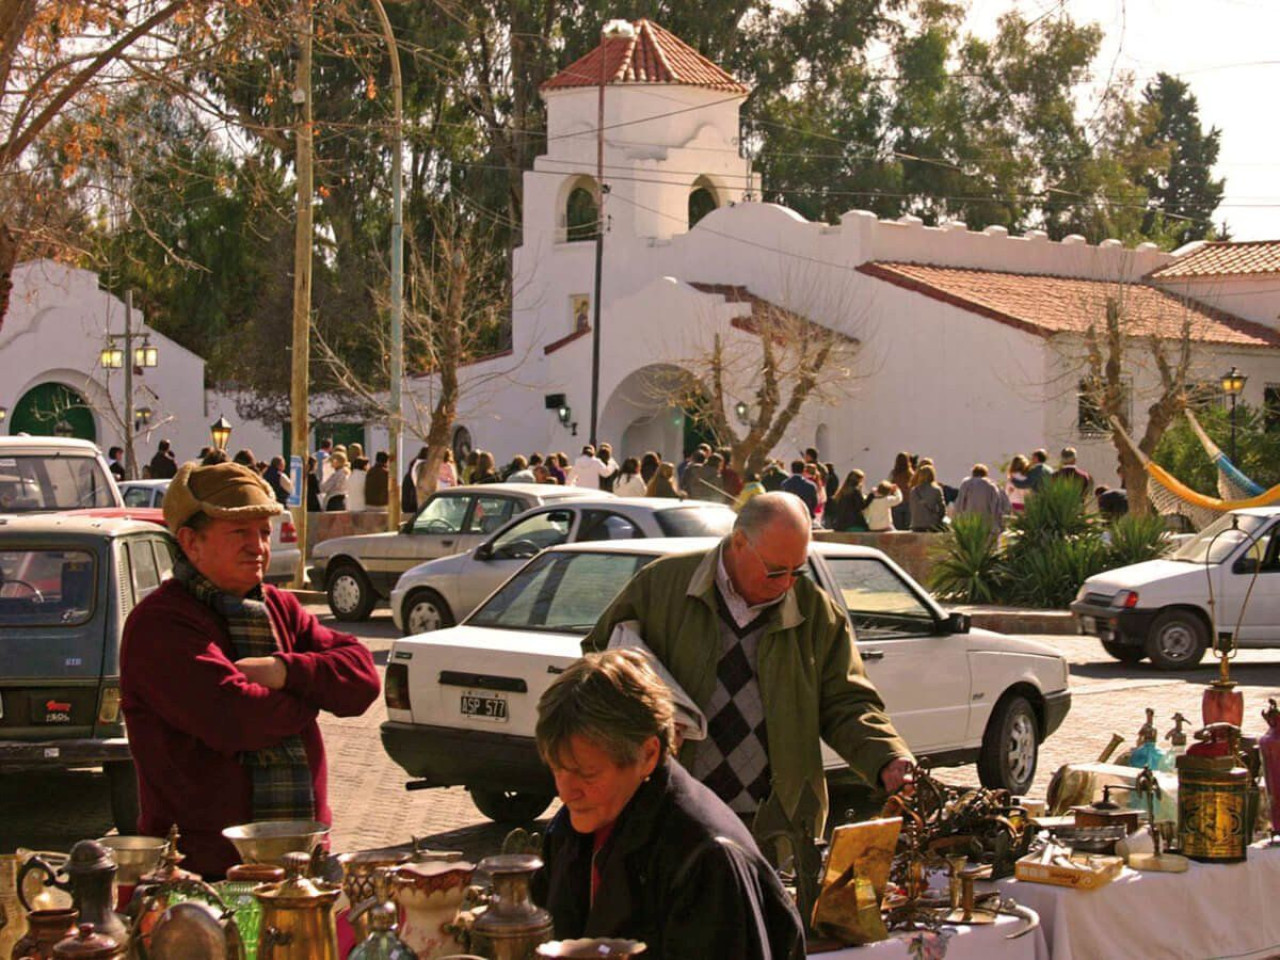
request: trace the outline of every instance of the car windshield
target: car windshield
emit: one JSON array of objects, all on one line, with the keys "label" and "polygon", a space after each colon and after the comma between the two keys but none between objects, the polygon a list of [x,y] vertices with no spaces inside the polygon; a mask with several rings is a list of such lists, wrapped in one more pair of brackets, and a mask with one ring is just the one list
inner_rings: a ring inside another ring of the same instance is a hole
[{"label": "car windshield", "polygon": [[520,570],[465,621],[468,625],[508,629],[587,634],[609,604],[635,572],[652,560],[652,556],[615,553],[552,552],[542,554]]},{"label": "car windshield", "polygon": [[1271,522],[1272,517],[1247,514],[1228,513],[1222,516],[1180,547],[1170,558],[1174,560],[1193,563],[1220,563],[1233,553],[1237,547],[1247,539],[1257,539],[1265,526]]},{"label": "car windshield", "polygon": [[57,511],[81,508],[108,508],[118,506],[114,483],[101,467],[96,457],[79,455],[17,455],[0,457],[0,513],[27,513]]},{"label": "car windshield", "polygon": [[731,531],[736,515],[730,508],[722,506],[688,506],[656,512],[656,519],[664,534],[670,537],[725,536]]},{"label": "car windshield", "polygon": [[0,626],[70,626],[83,623],[92,617],[95,603],[95,563],[92,553],[76,550],[30,549],[0,549]]}]

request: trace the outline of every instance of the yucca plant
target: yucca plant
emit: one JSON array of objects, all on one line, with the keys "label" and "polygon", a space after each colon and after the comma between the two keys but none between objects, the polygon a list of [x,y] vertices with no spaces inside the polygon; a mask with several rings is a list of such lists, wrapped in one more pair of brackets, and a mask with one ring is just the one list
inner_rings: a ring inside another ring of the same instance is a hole
[{"label": "yucca plant", "polygon": [[1078,484],[1071,480],[1050,478],[1037,492],[1027,497],[1024,510],[1013,515],[1010,521],[1010,530],[1016,534],[1019,541],[1056,539],[1097,533],[1099,522],[1085,511]]},{"label": "yucca plant", "polygon": [[1083,582],[1089,577],[1108,568],[1106,546],[1097,535],[1084,535],[1072,538],[1048,539],[1039,542],[1034,548],[1007,552],[1003,566],[1007,589],[1003,598],[1007,603],[1038,608],[1065,608],[1072,600]]},{"label": "yucca plant", "polygon": [[954,517],[949,529],[935,549],[935,562],[929,576],[929,587],[941,597],[954,602],[986,604],[996,602],[1001,577],[1000,572],[998,538],[994,535],[988,518],[978,513],[960,513]]},{"label": "yucca plant", "polygon": [[1152,514],[1141,516],[1129,514],[1118,518],[1110,529],[1110,541],[1107,552],[1107,568],[1113,568],[1142,562],[1160,557],[1168,550],[1170,545],[1164,520],[1161,516]]}]

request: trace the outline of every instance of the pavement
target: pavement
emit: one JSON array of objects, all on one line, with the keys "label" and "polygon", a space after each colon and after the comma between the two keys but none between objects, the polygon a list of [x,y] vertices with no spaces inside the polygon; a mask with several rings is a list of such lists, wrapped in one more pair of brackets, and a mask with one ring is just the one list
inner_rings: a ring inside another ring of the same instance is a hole
[{"label": "pavement", "polygon": [[[413,836],[427,837],[434,848],[460,849],[473,858],[496,852],[509,826],[493,824],[481,815],[462,788],[405,791],[406,776],[381,750],[378,729],[386,714],[380,699],[363,717],[342,719],[324,715],[321,721],[328,752],[331,802],[335,815],[333,842],[338,851],[407,844]],[[1199,717],[1200,692],[1218,673],[1210,656],[1196,670],[1166,674],[1145,663],[1131,667],[1109,659],[1095,639],[1071,635],[1043,634],[1033,637],[1060,650],[1070,661],[1073,706],[1061,729],[1042,746],[1034,793],[1042,796],[1053,773],[1062,763],[1094,760],[1116,731],[1131,745],[1145,719],[1144,708],[1153,707],[1161,736],[1172,727],[1171,716],[1179,711],[1193,720]],[[19,846],[66,851],[79,838],[102,836],[110,827],[105,779],[98,772],[80,772],[36,777],[24,775],[0,777],[0,853]],[[1280,650],[1243,651],[1233,663],[1231,673],[1245,695],[1245,732],[1259,734],[1266,728],[1260,715],[1268,696],[1280,696]],[[382,669],[396,631],[386,610],[378,610],[366,624],[336,625],[362,637]],[[976,769],[971,765],[938,772],[947,782],[977,784]],[[328,609],[321,604],[309,608],[328,621]]]}]

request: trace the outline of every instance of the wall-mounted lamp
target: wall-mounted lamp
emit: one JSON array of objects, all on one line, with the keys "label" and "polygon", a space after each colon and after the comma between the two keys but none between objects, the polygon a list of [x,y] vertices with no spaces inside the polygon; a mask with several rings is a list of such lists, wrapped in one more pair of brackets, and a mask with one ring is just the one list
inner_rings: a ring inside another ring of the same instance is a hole
[{"label": "wall-mounted lamp", "polygon": [[134,421],[135,432],[139,432],[149,426],[152,418],[153,412],[149,406],[144,406],[135,410]]},{"label": "wall-mounted lamp", "polygon": [[746,402],[742,401],[738,401],[734,406],[735,413],[740,423],[745,424],[749,423],[749,408]]},{"label": "wall-mounted lamp", "polygon": [[566,405],[562,405],[557,408],[557,416],[562,425],[566,427],[570,425],[571,417],[571,408]]}]

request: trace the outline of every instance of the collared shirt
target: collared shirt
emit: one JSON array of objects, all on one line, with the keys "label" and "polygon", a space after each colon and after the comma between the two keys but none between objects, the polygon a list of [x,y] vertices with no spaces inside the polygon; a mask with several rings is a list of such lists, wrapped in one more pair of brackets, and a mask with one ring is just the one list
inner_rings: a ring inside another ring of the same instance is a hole
[{"label": "collared shirt", "polygon": [[715,582],[730,614],[739,628],[743,628],[754,621],[764,611],[770,607],[779,603],[786,594],[781,595],[773,600],[753,606],[748,604],[736,590],[728,574],[724,564],[724,542],[716,547],[716,563]]}]

